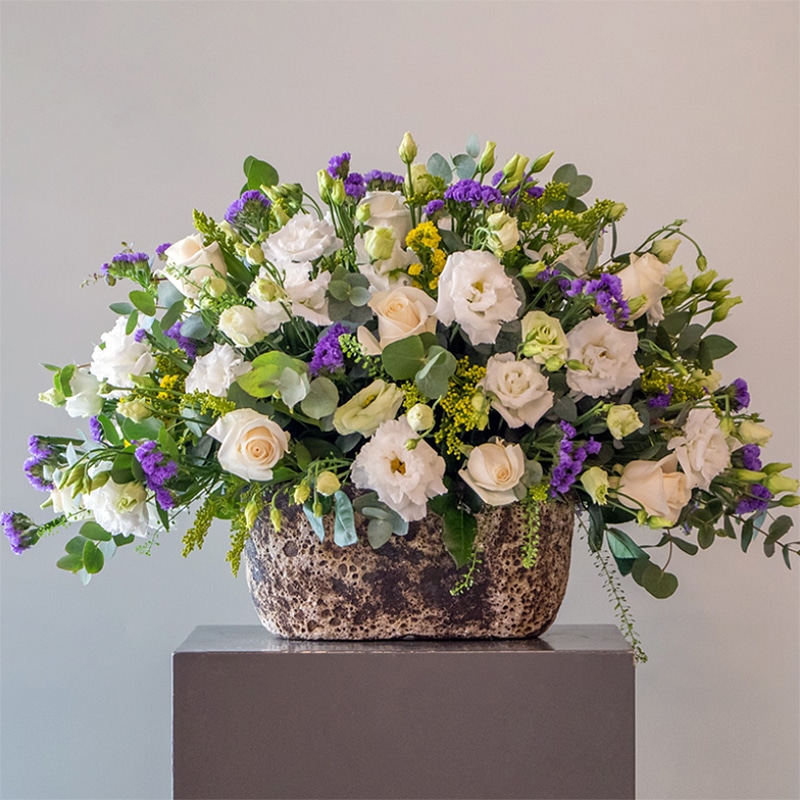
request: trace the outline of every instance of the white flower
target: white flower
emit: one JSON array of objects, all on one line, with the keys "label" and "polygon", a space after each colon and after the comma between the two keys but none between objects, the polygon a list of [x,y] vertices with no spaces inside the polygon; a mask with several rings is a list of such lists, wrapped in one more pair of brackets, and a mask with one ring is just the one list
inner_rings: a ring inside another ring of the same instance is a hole
[{"label": "white flower", "polygon": [[753,443],[762,446],[766,445],[771,438],[773,434],[772,430],[765,425],[745,419],[739,425],[736,432],[738,439],[744,444]]},{"label": "white flower", "polygon": [[83,506],[83,496],[79,494],[73,498],[72,491],[72,487],[66,487],[62,490],[55,486],[50,492],[50,501],[52,505],[53,512],[67,516],[72,521],[86,518],[90,516],[90,512]]},{"label": "white flower", "polygon": [[244,362],[240,354],[229,345],[215,343],[212,351],[205,355],[198,357],[186,378],[185,385],[185,393],[200,392],[206,392],[219,397],[226,397],[228,390],[238,376],[243,374],[251,369],[250,362]]},{"label": "white flower", "polygon": [[671,454],[656,462],[641,460],[633,461],[626,465],[620,478],[617,490],[620,502],[629,508],[637,511],[642,506],[648,515],[659,517],[671,523],[676,522],[682,509],[691,500],[691,491],[687,483],[686,475],[677,471],[678,460],[675,454]]},{"label": "white flower", "polygon": [[486,374],[481,383],[483,389],[493,395],[492,407],[501,415],[510,427],[517,428],[526,425],[532,428],[553,405],[553,392],[549,391],[546,377],[542,375],[537,364],[531,359],[524,359],[517,361],[512,353],[504,353],[490,357],[486,367]]},{"label": "white flower", "polygon": [[650,252],[640,256],[631,253],[630,264],[617,274],[622,283],[622,290],[624,299],[629,302],[637,298],[643,298],[643,304],[632,312],[630,318],[634,320],[647,313],[648,321],[655,324],[665,318],[661,300],[669,292],[664,283],[669,268]]},{"label": "white flower", "polygon": [[397,285],[408,285],[411,280],[406,271],[409,265],[416,260],[414,252],[402,249],[401,244],[395,237],[391,255],[386,259],[371,262],[371,258],[366,248],[364,237],[355,236],[356,260],[359,272],[368,279],[371,291],[385,291]]},{"label": "white flower", "polygon": [[96,377],[84,368],[79,368],[74,373],[70,381],[72,395],[65,400],[65,409],[70,417],[89,417],[99,414],[102,409],[103,400],[99,393],[100,384]]},{"label": "white flower", "polygon": [[607,505],[607,495],[609,488],[609,477],[607,472],[598,466],[594,466],[582,473],[580,477],[580,481],[583,487],[595,503],[602,505]]},{"label": "white flower", "polygon": [[187,237],[171,245],[164,253],[167,263],[162,273],[186,297],[197,299],[204,279],[212,279],[218,275],[226,276],[227,272],[223,254],[217,242],[213,242],[207,246],[203,246],[203,235],[199,233]]},{"label": "white flower", "polygon": [[334,412],[333,425],[337,432],[343,435],[359,433],[367,437],[372,436],[381,424],[395,417],[404,397],[402,390],[393,383],[388,383],[378,379],[357,393],[348,401]]},{"label": "white flower", "polygon": [[334,251],[342,243],[337,239],[334,226],[309,214],[297,213],[279,230],[267,237],[263,247],[266,257],[272,261],[287,261],[302,262],[313,261]]},{"label": "white flower", "polygon": [[582,321],[567,334],[570,359],[580,361],[587,369],[583,370],[567,369],[566,374],[568,386],[575,392],[581,392],[596,398],[619,392],[629,386],[642,372],[634,357],[638,344],[638,334],[619,330],[599,316]]},{"label": "white flower", "polygon": [[486,503],[493,506],[508,505],[520,499],[517,495],[525,469],[525,459],[520,445],[486,442],[472,449],[468,458],[465,468],[459,471],[459,475],[481,498]]},{"label": "white flower", "polygon": [[327,288],[332,276],[330,272],[322,271],[312,280],[310,276],[312,265],[308,262],[284,265],[284,289],[291,302],[292,314],[297,317],[301,317],[316,325],[325,326],[333,323],[328,314],[328,300],[326,294]]},{"label": "white flower", "polygon": [[668,443],[668,448],[673,450],[686,476],[689,488],[698,487],[705,490],[709,489],[710,481],[730,465],[730,453],[725,433],[721,430],[718,418],[712,409],[704,408],[694,408],[689,412],[684,427],[684,435],[672,438]]},{"label": "white flower", "polygon": [[110,478],[104,485],[83,496],[83,505],[90,510],[99,525],[112,534],[134,535],[140,537],[146,537],[149,520],[149,516],[146,501],[146,491],[140,483],[117,484]]},{"label": "white flower", "polygon": [[417,403],[409,409],[406,415],[407,420],[410,426],[415,433],[420,433],[431,430],[435,423],[435,419],[433,410],[429,405],[422,403]]},{"label": "white flower", "polygon": [[363,445],[353,464],[351,474],[354,485],[358,488],[376,490],[380,500],[398,513],[407,522],[423,519],[427,512],[427,499],[447,492],[442,479],[445,471],[445,460],[424,440],[417,441],[415,449],[406,450],[406,441],[417,438],[404,416],[399,419],[384,422],[369,441]]},{"label": "white flower", "polygon": [[140,376],[155,370],[156,362],[146,341],[136,342],[134,332],[129,335],[125,333],[127,322],[126,318],[119,317],[111,331],[101,334],[101,344],[94,348],[91,361],[90,372],[101,381],[106,381],[116,388],[132,388],[134,384],[130,376]]},{"label": "white flower", "polygon": [[278,329],[280,322],[270,316],[260,308],[252,308],[242,305],[237,305],[225,309],[219,317],[219,330],[239,347],[244,348],[252,346],[262,340],[268,334]]},{"label": "white flower", "polygon": [[393,289],[374,293],[368,304],[377,317],[380,342],[363,326],[358,329],[357,338],[369,355],[379,355],[387,345],[405,338],[427,332],[435,333],[437,320],[435,316],[436,302],[420,289],[404,286],[399,286]]},{"label": "white flower", "polygon": [[443,324],[448,325],[455,321],[459,323],[473,344],[488,343],[494,344],[503,322],[515,319],[521,303],[515,291],[513,283],[496,257],[486,251],[464,251],[454,253],[449,256],[439,280],[439,298],[436,315]]},{"label": "white flower", "polygon": [[406,206],[402,194],[397,192],[376,191],[378,192],[367,192],[361,204],[368,204],[370,216],[365,223],[373,228],[382,227],[389,227],[393,229],[397,240],[401,245],[405,244],[406,238],[412,227],[410,211]]},{"label": "white flower", "polygon": [[608,410],[606,421],[608,428],[614,439],[621,440],[627,436],[642,428],[644,424],[636,410],[629,404],[615,405]]},{"label": "white flower", "polygon": [[489,243],[494,253],[499,256],[503,253],[511,250],[518,244],[519,238],[519,234],[516,217],[509,216],[505,211],[500,211],[492,214],[487,217],[487,221],[490,231]]},{"label": "white flower", "polygon": [[[557,237],[557,243],[564,245],[570,245],[568,249],[555,260],[567,267],[575,276],[580,277],[585,274],[591,247],[572,233],[565,233]],[[533,261],[537,261],[552,253],[554,249],[552,245],[545,245],[539,252],[534,251],[528,252]],[[602,234],[598,239],[597,253],[598,257],[602,254],[604,245]]]},{"label": "white flower", "polygon": [[249,481],[267,481],[272,478],[273,468],[289,449],[289,435],[276,423],[268,417],[248,408],[242,408],[230,412],[220,417],[208,431],[208,435],[222,443],[216,456],[223,469],[230,473]]},{"label": "white flower", "polygon": [[521,319],[521,328],[523,347],[522,351],[523,355],[533,358],[536,363],[544,364],[550,359],[556,360],[565,358],[569,347],[568,342],[558,319],[550,316],[539,309],[528,313]]}]

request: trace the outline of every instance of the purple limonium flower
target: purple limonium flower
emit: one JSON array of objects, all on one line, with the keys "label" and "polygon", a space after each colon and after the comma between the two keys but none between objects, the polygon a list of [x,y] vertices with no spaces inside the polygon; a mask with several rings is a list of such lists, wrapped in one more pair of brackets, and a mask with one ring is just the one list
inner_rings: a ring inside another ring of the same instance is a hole
[{"label": "purple limonium flower", "polygon": [[31,455],[43,460],[53,455],[53,450],[48,444],[43,442],[39,436],[35,435],[31,435],[28,444],[28,448]]},{"label": "purple limonium flower", "polygon": [[555,277],[559,274],[558,270],[554,267],[547,267],[540,272],[536,275],[536,279],[544,282],[549,280]]},{"label": "purple limonium flower", "polygon": [[481,205],[490,205],[493,203],[498,203],[502,201],[502,195],[498,190],[492,187],[481,184],[476,181],[469,179],[463,179],[448,187],[445,192],[444,198],[455,202],[469,204],[473,209]]},{"label": "purple limonium flower", "polygon": [[23,468],[27,478],[32,486],[39,491],[44,491],[48,492],[54,490],[54,484],[46,479],[44,473],[44,468],[49,459],[55,455],[54,450],[37,436],[34,435],[29,438],[29,450],[31,457],[24,462]]},{"label": "purple limonium flower", "polygon": [[91,438],[96,442],[101,442],[103,438],[103,428],[97,416],[91,416],[88,423]]},{"label": "purple limonium flower", "polygon": [[736,508],[736,514],[741,515],[766,510],[768,506],[768,501],[774,496],[766,487],[759,483],[755,483],[750,486],[749,493],[740,499]]},{"label": "purple limonium flower", "polygon": [[178,465],[165,454],[157,449],[157,443],[152,440],[147,440],[138,446],[135,452],[135,456],[145,474],[145,481],[148,488],[154,492],[157,503],[164,509],[174,508],[175,503],[171,493],[164,487],[165,483],[176,475],[178,471]]},{"label": "purple limonium flower", "polygon": [[131,253],[125,252],[114,255],[111,261],[111,267],[120,264],[130,264],[134,265],[139,264],[149,264],[149,255],[143,252]]},{"label": "purple limonium flower", "polygon": [[741,378],[737,378],[732,383],[729,388],[733,391],[732,404],[734,410],[737,411],[745,409],[750,405],[750,396],[747,382]]},{"label": "purple limonium flower", "polygon": [[351,157],[350,152],[344,152],[340,155],[331,157],[329,163],[327,171],[332,178],[336,179],[339,178],[344,179],[348,176]]},{"label": "purple limonium flower", "polygon": [[759,471],[762,469],[762,462],[760,456],[760,447],[754,444],[746,444],[738,451],[741,457],[743,467],[748,470]]},{"label": "purple limonium flower", "polygon": [[315,376],[324,370],[330,373],[344,367],[344,357],[339,342],[339,337],[350,332],[342,323],[335,323],[326,330],[320,337],[314,349],[314,353],[309,366],[310,373]]},{"label": "purple limonium flower", "polygon": [[164,259],[166,250],[173,244],[169,242],[164,242],[157,247],[155,253],[156,251],[156,256],[160,259]]},{"label": "purple limonium flower", "polygon": [[250,218],[257,219],[261,217],[264,212],[268,210],[271,204],[269,199],[259,190],[250,190],[245,192],[229,206],[225,214],[225,220],[232,225],[238,222],[247,222]]},{"label": "purple limonium flower", "polygon": [[564,294],[566,296],[571,298],[576,296],[582,294],[586,281],[578,278],[571,280],[567,278],[562,278],[559,282],[559,286]]},{"label": "purple limonium flower", "polygon": [[28,516],[20,512],[3,512],[0,516],[0,522],[9,541],[12,551],[16,554],[21,554],[35,544],[40,536],[34,523]]},{"label": "purple limonium flower", "polygon": [[531,197],[536,199],[542,196],[544,192],[543,187],[536,185],[530,186],[525,189],[526,193]]},{"label": "purple limonium flower", "polygon": [[350,172],[344,180],[344,186],[346,195],[357,201],[363,198],[366,192],[366,184],[362,174],[355,172]]},{"label": "purple limonium flower", "polygon": [[584,462],[589,455],[597,455],[602,445],[592,437],[581,445],[576,447],[573,440],[576,434],[574,426],[562,420],[559,424],[564,435],[559,446],[559,460],[553,470],[551,477],[551,495],[564,494],[572,487],[582,470]]},{"label": "purple limonium flower", "polygon": [[655,396],[648,399],[648,406],[652,408],[666,407],[669,406],[671,401],[674,390],[673,386],[669,384],[666,392]]},{"label": "purple limonium flower", "polygon": [[491,181],[492,185],[496,187],[500,183],[503,178],[503,170],[497,172],[492,176]]},{"label": "purple limonium flower", "polygon": [[427,204],[424,212],[426,216],[431,217],[438,212],[444,207],[444,200],[436,199],[431,201]]},{"label": "purple limonium flower", "polygon": [[195,361],[197,354],[197,347],[195,342],[191,339],[183,336],[181,332],[182,321],[178,321],[165,331],[165,335],[172,339],[177,343],[178,347],[184,351],[188,360]]},{"label": "purple limonium flower", "polygon": [[371,191],[379,190],[388,191],[395,191],[404,185],[404,177],[390,172],[376,170],[372,170],[363,176],[367,189]]},{"label": "purple limonium flower", "polygon": [[110,264],[106,262],[101,265],[100,269],[100,273],[103,277],[107,277],[109,273],[110,265]]},{"label": "purple limonium flower", "polygon": [[630,310],[627,302],[624,298],[621,279],[616,275],[604,274],[598,278],[587,282],[584,291],[586,295],[594,295],[597,305],[604,314],[609,322],[620,327],[624,325],[630,317]]},{"label": "purple limonium flower", "polygon": [[137,343],[141,343],[146,338],[147,334],[146,329],[142,328],[138,328],[134,333],[134,341]]}]

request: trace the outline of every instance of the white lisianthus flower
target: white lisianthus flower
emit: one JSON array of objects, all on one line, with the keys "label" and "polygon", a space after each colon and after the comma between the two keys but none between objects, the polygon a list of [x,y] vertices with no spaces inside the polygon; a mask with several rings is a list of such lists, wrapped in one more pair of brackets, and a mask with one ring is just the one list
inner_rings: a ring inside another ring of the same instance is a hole
[{"label": "white lisianthus flower", "polygon": [[519,444],[508,445],[500,442],[487,442],[473,448],[467,460],[466,467],[459,471],[459,475],[480,497],[486,504],[494,506],[508,505],[521,499],[517,494],[524,494],[524,488],[520,483],[525,471],[525,457]]},{"label": "white lisianthus flower", "polygon": [[367,192],[361,204],[369,206],[370,215],[366,222],[371,228],[388,227],[393,229],[396,239],[400,245],[404,245],[408,234],[412,227],[411,214],[404,201],[403,195],[399,192],[376,191],[378,192]]},{"label": "white lisianthus flower", "polygon": [[420,289],[406,286],[399,286],[393,289],[374,293],[368,305],[374,312],[378,320],[379,342],[364,326],[358,327],[357,338],[369,355],[379,355],[387,345],[408,337],[425,333],[435,333],[437,320],[434,314],[437,302]]},{"label": "white lisianthus flower", "polygon": [[494,255],[484,251],[465,251],[453,253],[449,256],[439,279],[439,297],[436,313],[437,318],[446,326],[455,321],[459,323],[473,344],[494,343],[503,323],[515,319],[521,303],[515,291],[513,283],[500,262]]},{"label": "white lisianthus flower", "polygon": [[[568,249],[555,260],[564,265],[577,277],[585,275],[591,248],[581,239],[571,233],[564,233],[557,237],[557,242],[562,245],[569,245]],[[551,254],[554,249],[552,245],[546,245],[539,251],[530,251],[529,254],[533,261],[538,261]],[[604,246],[604,239],[602,233],[598,239],[597,253],[598,257],[602,254]]]},{"label": "white lisianthus flower", "polygon": [[544,364],[549,360],[565,359],[569,346],[566,336],[558,319],[550,316],[539,309],[528,313],[521,319],[521,329],[523,346],[522,354],[533,359],[537,364]]},{"label": "white lisianthus flower", "polygon": [[156,363],[147,341],[136,342],[135,333],[125,334],[127,319],[119,316],[112,330],[101,335],[101,344],[94,348],[89,370],[99,381],[106,381],[114,387],[125,388],[133,388],[134,384],[130,377],[144,375],[155,369]]},{"label": "white lisianthus flower", "polygon": [[378,379],[357,393],[348,401],[334,412],[333,425],[337,432],[343,435],[359,433],[367,437],[372,436],[382,423],[395,418],[404,397],[402,390],[393,383],[388,383]]},{"label": "white lisianthus flower", "polygon": [[500,255],[505,252],[512,250],[519,242],[519,234],[516,217],[512,217],[504,211],[500,211],[492,214],[487,217],[487,223],[490,230],[489,245],[495,254]]},{"label": "white lisianthus flower", "polygon": [[644,424],[636,410],[629,404],[615,405],[608,410],[606,421],[608,428],[614,439],[621,440],[627,436],[643,427]]},{"label": "white lisianthus flower", "polygon": [[598,466],[594,466],[583,472],[580,477],[580,481],[585,491],[589,494],[593,501],[599,505],[607,505],[607,496],[609,489],[609,477],[607,472]]},{"label": "white lisianthus flower", "polygon": [[708,491],[712,479],[730,465],[730,452],[725,433],[721,430],[719,420],[713,410],[708,408],[694,408],[689,413],[683,428],[684,435],[671,438],[667,447],[674,452],[686,476],[689,488],[698,487]]},{"label": "white lisianthus flower", "polygon": [[715,392],[721,384],[722,378],[722,373],[716,369],[712,369],[707,373],[699,369],[695,369],[691,374],[690,378],[692,382],[707,390],[710,393]]},{"label": "white lisianthus flower", "polygon": [[637,510],[643,507],[648,516],[655,516],[673,523],[677,521],[681,511],[691,498],[691,494],[686,475],[677,471],[678,461],[674,453],[666,456],[657,462],[639,460],[631,462],[625,466],[617,488],[618,498],[621,503],[632,510]]},{"label": "white lisianthus flower", "polygon": [[116,408],[116,412],[121,415],[136,422],[140,422],[152,415],[152,409],[142,399],[129,396],[121,399]]},{"label": "white lisianthus flower", "polygon": [[737,428],[736,433],[739,440],[744,444],[752,443],[762,447],[767,444],[771,438],[773,434],[772,430],[763,424],[754,422],[750,420],[743,420]]},{"label": "white lisianthus flower", "polygon": [[243,348],[249,347],[264,339],[267,334],[276,331],[280,323],[258,307],[252,308],[242,305],[237,305],[225,309],[219,317],[219,330],[237,346]]},{"label": "white lisianthus flower", "polygon": [[554,394],[549,390],[547,378],[542,375],[537,364],[531,359],[516,360],[512,352],[491,356],[487,364],[485,377],[478,385],[493,396],[492,407],[499,413],[510,427],[517,428],[526,425],[532,428],[552,406]]},{"label": "white lisianthus flower", "polygon": [[569,358],[580,362],[587,368],[582,370],[568,368],[566,372],[567,384],[574,392],[582,392],[595,398],[619,392],[629,386],[641,373],[641,369],[636,362],[634,356],[638,346],[638,337],[636,333],[619,330],[602,317],[596,316],[580,322],[567,335],[569,346]]},{"label": "white lisianthus flower", "polygon": [[416,260],[414,252],[402,249],[400,242],[395,238],[391,253],[388,258],[373,261],[366,247],[364,237],[356,236],[354,241],[356,252],[356,260],[359,272],[369,280],[370,292],[385,291],[397,285],[409,285],[411,280],[407,273],[408,266]]},{"label": "white lisianthus flower", "polygon": [[367,253],[371,259],[379,261],[386,260],[392,256],[397,240],[394,230],[390,227],[386,226],[382,226],[369,230],[364,237],[364,246]]},{"label": "white lisianthus flower", "polygon": [[271,261],[281,262],[285,261],[302,262],[313,261],[336,250],[342,242],[337,238],[334,226],[325,220],[318,219],[310,214],[299,213],[294,216],[280,229],[267,238],[263,246],[265,256]]},{"label": "white lisianthus flower", "polygon": [[230,412],[220,417],[208,431],[209,436],[222,443],[216,456],[223,469],[232,474],[250,481],[267,481],[272,478],[274,465],[289,451],[289,434],[270,418],[251,409],[241,408]]},{"label": "white lisianthus flower", "polygon": [[100,384],[96,377],[84,368],[78,368],[74,373],[70,381],[71,395],[65,399],[65,409],[70,417],[90,417],[99,414],[102,409],[103,400],[99,393]]},{"label": "white lisianthus flower", "polygon": [[312,266],[309,262],[284,265],[284,289],[291,302],[292,314],[297,317],[301,317],[318,326],[326,326],[332,324],[328,309],[327,288],[332,277],[329,271],[321,271],[315,279],[310,277]]},{"label": "white lisianthus flower", "polygon": [[185,393],[200,392],[207,392],[218,397],[226,397],[228,390],[237,377],[247,372],[251,369],[250,363],[244,361],[240,354],[229,345],[215,343],[212,351],[205,355],[197,358],[185,381]]},{"label": "white lisianthus flower", "polygon": [[90,511],[99,525],[112,534],[132,535],[146,538],[149,520],[149,515],[146,503],[147,494],[145,488],[139,483],[118,484],[110,479],[102,486],[83,496],[83,505]]},{"label": "white lisianthus flower", "polygon": [[664,318],[664,314],[661,299],[670,292],[664,284],[666,276],[669,270],[668,266],[651,253],[647,253],[641,256],[630,255],[630,264],[617,274],[622,283],[622,290],[624,299],[629,302],[635,298],[644,298],[643,304],[635,311],[630,314],[633,321],[646,313],[649,322],[656,324]]},{"label": "white lisianthus flower", "polygon": [[173,244],[163,252],[167,263],[162,274],[186,297],[197,299],[204,279],[227,275],[227,269],[222,252],[217,242],[213,242],[207,246],[203,246],[203,235],[199,233],[189,236]]},{"label": "white lisianthus flower", "polygon": [[49,498],[54,512],[58,514],[63,514],[68,517],[72,521],[89,518],[90,513],[87,509],[83,507],[83,497],[80,493],[75,497],[72,496],[72,487],[66,487],[62,490],[55,486],[50,492]]},{"label": "white lisianthus flower", "polygon": [[407,450],[406,441],[417,438],[404,416],[397,420],[389,420],[380,425],[373,437],[361,448],[353,464],[351,474],[355,487],[376,491],[380,500],[409,522],[422,519],[426,516],[428,499],[447,492],[443,479],[445,468],[445,461],[425,440],[418,440],[413,450]]},{"label": "white lisianthus flower", "polygon": [[429,405],[422,403],[417,403],[409,409],[406,415],[407,420],[410,426],[415,433],[421,433],[429,430],[433,428],[435,421],[433,409]]}]

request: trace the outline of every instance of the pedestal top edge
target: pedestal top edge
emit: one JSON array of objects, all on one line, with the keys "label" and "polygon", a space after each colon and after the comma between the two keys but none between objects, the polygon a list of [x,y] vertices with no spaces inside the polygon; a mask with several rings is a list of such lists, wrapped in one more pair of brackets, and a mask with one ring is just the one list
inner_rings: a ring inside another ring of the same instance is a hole
[{"label": "pedestal top edge", "polygon": [[259,625],[204,625],[196,627],[175,651],[175,655],[190,653],[347,653],[354,654],[377,653],[393,653],[397,654],[459,652],[477,653],[548,652],[591,652],[622,653],[631,652],[630,646],[615,625],[601,624],[597,625],[555,625],[538,639],[480,640],[439,640],[409,639],[385,641],[321,641],[291,640],[278,638]]}]

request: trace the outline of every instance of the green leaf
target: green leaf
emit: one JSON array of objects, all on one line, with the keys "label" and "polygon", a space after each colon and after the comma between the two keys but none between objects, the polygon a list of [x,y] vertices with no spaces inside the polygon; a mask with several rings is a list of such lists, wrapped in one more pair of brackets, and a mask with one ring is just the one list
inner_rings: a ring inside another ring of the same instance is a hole
[{"label": "green leaf", "polygon": [[96,521],[87,521],[82,526],[79,533],[85,538],[97,541],[108,541],[112,539],[112,535],[98,524]]},{"label": "green leaf", "polygon": [[354,286],[350,291],[349,299],[351,304],[357,307],[365,306],[371,298],[371,295],[369,291],[366,287],[358,286]]},{"label": "green leaf", "polygon": [[567,422],[575,422],[578,416],[577,407],[575,401],[570,397],[566,395],[562,397],[554,404],[553,409],[558,418]]},{"label": "green leaf", "polygon": [[679,337],[677,346],[679,351],[683,352],[689,349],[698,343],[698,342],[705,331],[705,326],[698,324],[692,324],[685,328]]},{"label": "green leaf", "polygon": [[593,181],[591,177],[587,175],[577,175],[575,179],[570,183],[569,196],[575,198],[580,197],[589,192],[593,184]]},{"label": "green leaf", "polygon": [[453,508],[446,511],[443,517],[443,539],[446,548],[454,560],[457,568],[461,568],[471,560],[472,550],[477,532],[477,523],[475,517],[470,513],[457,508]]},{"label": "green leaf", "polygon": [[168,308],[161,320],[161,328],[164,332],[168,330],[178,321],[184,310],[184,301],[180,300]]},{"label": "green leaf", "polygon": [[127,321],[125,331],[126,335],[132,334],[135,330],[138,324],[139,313],[135,308],[130,314]]},{"label": "green leaf", "polygon": [[339,490],[334,495],[335,514],[334,527],[334,542],[341,547],[348,546],[357,543],[353,507],[351,501],[343,491]]},{"label": "green leaf", "polygon": [[110,310],[117,314],[122,315],[128,315],[135,309],[130,303],[122,302],[116,302],[109,305]]},{"label": "green leaf", "polygon": [[339,401],[339,392],[334,382],[325,377],[318,377],[311,381],[308,394],[300,403],[302,412],[313,419],[320,419],[333,413],[337,408]]},{"label": "green leaf", "polygon": [[294,453],[299,468],[304,472],[310,464],[312,460],[311,454],[302,442],[297,441],[295,444]]},{"label": "green leaf", "polygon": [[244,173],[247,178],[247,185],[248,189],[253,190],[259,189],[262,185],[267,186],[273,186],[277,184],[279,180],[278,172],[269,163],[256,158],[253,156],[248,156],[244,162]]},{"label": "green leaf", "polygon": [[480,154],[480,146],[478,138],[475,134],[470,134],[465,147],[466,153],[473,159],[477,159]]},{"label": "green leaf", "polygon": [[420,336],[412,336],[391,343],[382,350],[382,361],[384,369],[394,380],[411,380],[424,364],[425,348]]},{"label": "green leaf", "polygon": [[457,234],[449,230],[443,229],[439,231],[446,249],[450,253],[464,251],[468,249],[462,238]]},{"label": "green leaf", "polygon": [[476,164],[473,158],[466,154],[459,154],[454,157],[453,160],[458,177],[463,180],[468,180],[472,178],[476,171]]},{"label": "green leaf", "polygon": [[754,535],[754,523],[752,518],[747,520],[746,520],[741,529],[741,547],[743,552],[747,552]]},{"label": "green leaf", "polygon": [[157,291],[159,304],[165,308],[169,308],[179,302],[184,300],[184,296],[169,280],[160,280]]},{"label": "green leaf", "polygon": [[71,381],[77,367],[73,364],[70,364],[63,367],[60,371],[54,378],[54,385],[57,378],[57,384],[56,388],[66,397],[71,397],[73,394],[71,386]]},{"label": "green leaf", "polygon": [[640,567],[641,560],[637,560],[634,565],[633,574],[634,580],[653,596],[659,599],[665,599],[673,594],[678,586],[678,581],[675,575],[665,572],[657,565],[651,562]]},{"label": "green leaf", "polygon": [[306,503],[303,507],[304,514],[308,520],[313,531],[317,536],[321,542],[324,541],[325,534],[323,521],[321,517],[317,517]]},{"label": "green leaf", "polygon": [[677,336],[688,324],[691,318],[691,314],[687,311],[679,311],[668,315],[658,326],[672,336]]},{"label": "green leaf", "polygon": [[782,549],[782,555],[787,568],[791,570],[792,568],[790,558],[790,551],[787,546]]},{"label": "green leaf", "polygon": [[122,433],[128,441],[147,439],[157,440],[160,433],[164,426],[163,421],[156,417],[149,417],[139,422],[127,418],[123,418],[121,424]]},{"label": "green leaf", "polygon": [[118,446],[122,444],[122,438],[119,434],[116,427],[110,419],[105,414],[101,414],[96,417],[102,428],[104,436],[111,446]]},{"label": "green leaf", "polygon": [[104,555],[93,541],[86,541],[83,553],[83,565],[88,574],[96,574],[102,570],[104,563]]},{"label": "green leaf", "polygon": [[697,536],[699,547],[702,549],[708,549],[714,541],[716,537],[714,529],[709,526],[704,526],[699,529]]},{"label": "green leaf", "polygon": [[793,525],[793,520],[788,515],[780,515],[769,527],[769,532],[766,541],[771,542],[777,542],[782,536],[786,534]]},{"label": "green leaf", "polygon": [[181,335],[187,338],[202,339],[208,335],[211,329],[210,325],[204,320],[202,314],[198,312],[188,317],[181,325]]},{"label": "green leaf", "polygon": [[552,177],[552,181],[556,183],[562,183],[571,184],[577,179],[578,175],[577,170],[574,164],[564,164],[555,171]]},{"label": "green leaf", "polygon": [[457,365],[457,360],[453,354],[438,345],[432,345],[428,351],[426,364],[415,374],[415,383],[422,394],[431,399],[437,399],[447,393],[450,379],[454,373]]},{"label": "green leaf", "polygon": [[82,556],[84,547],[86,541],[85,537],[78,535],[69,540],[65,545],[65,549],[68,554]]},{"label": "green leaf", "polygon": [[439,153],[434,153],[429,157],[427,164],[427,171],[432,175],[442,178],[446,184],[451,182],[452,176],[452,171],[446,159]]},{"label": "green leaf", "polygon": [[648,554],[625,533],[619,529],[613,528],[607,528],[607,535],[609,548],[615,557],[621,559],[637,559],[644,558],[649,559]]},{"label": "green leaf", "polygon": [[698,551],[698,546],[681,538],[670,536],[670,540],[680,550],[689,555],[696,555]]},{"label": "green leaf", "polygon": [[378,549],[391,539],[392,531],[392,524],[387,520],[374,518],[370,520],[367,530],[368,541],[373,549]]},{"label": "green leaf", "polygon": [[146,316],[153,317],[156,312],[156,306],[154,298],[147,292],[140,290],[133,290],[128,295],[133,306]]},{"label": "green leaf", "polygon": [[75,573],[83,567],[82,557],[71,553],[61,557],[56,563],[56,566],[61,569]]},{"label": "green leaf", "polygon": [[708,353],[712,360],[716,360],[729,354],[735,350],[737,346],[734,342],[721,335],[712,334],[703,338],[701,342],[701,349],[705,349]]},{"label": "green leaf", "polygon": [[605,532],[605,521],[603,516],[602,509],[598,504],[588,503],[589,519],[588,542],[592,552],[597,552],[602,548]]},{"label": "green leaf", "polygon": [[113,540],[118,547],[130,544],[134,541],[135,538],[133,534],[126,535],[118,534],[113,535]]}]

